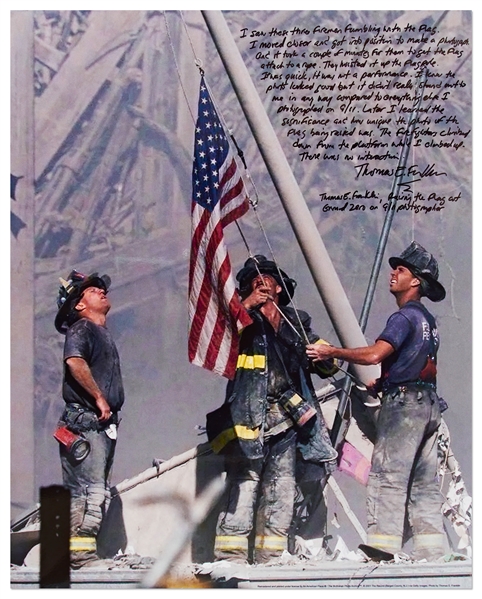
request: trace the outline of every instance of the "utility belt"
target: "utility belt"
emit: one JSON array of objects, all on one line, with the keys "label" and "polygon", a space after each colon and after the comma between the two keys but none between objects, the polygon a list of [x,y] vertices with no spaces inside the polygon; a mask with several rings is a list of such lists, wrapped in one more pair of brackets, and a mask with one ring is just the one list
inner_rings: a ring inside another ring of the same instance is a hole
[{"label": "utility belt", "polygon": [[382,389],[383,394],[393,395],[394,394],[400,392],[427,390],[436,391],[436,387],[435,383],[430,382],[419,379],[415,381],[413,381],[391,384],[383,384]]},{"label": "utility belt", "polygon": [[109,428],[111,424],[118,425],[120,421],[120,419],[117,412],[112,414],[108,421],[99,422],[97,415],[86,407],[76,403],[68,403],[65,407],[61,420],[72,432],[77,433],[89,431],[101,431]]},{"label": "utility belt", "polygon": [[[410,392],[419,393],[422,398],[422,391],[429,391],[434,392],[430,399],[431,399],[432,405],[437,400],[441,413],[448,409],[448,405],[446,401],[436,393],[436,385],[426,381],[419,380],[410,382],[401,383],[394,385],[387,385],[386,389],[383,390],[384,397],[389,396],[394,396],[399,394],[403,395]],[[383,397],[382,402],[383,404]]]}]

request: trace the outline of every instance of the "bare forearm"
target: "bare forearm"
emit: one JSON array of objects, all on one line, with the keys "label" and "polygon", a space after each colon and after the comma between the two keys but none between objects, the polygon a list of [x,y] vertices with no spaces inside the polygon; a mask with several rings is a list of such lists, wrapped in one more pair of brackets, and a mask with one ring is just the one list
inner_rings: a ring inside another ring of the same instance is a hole
[{"label": "bare forearm", "polygon": [[66,363],[72,375],[77,382],[95,399],[103,395],[102,393],[93,377],[90,369],[86,361],[81,358],[67,358]]},{"label": "bare forearm", "polygon": [[363,365],[375,365],[380,363],[394,351],[391,345],[384,341],[380,340],[374,344],[366,347],[350,348],[341,348],[328,345],[307,345],[307,355],[315,361],[330,358],[336,358],[351,363]]},{"label": "bare forearm", "polygon": [[84,390],[92,396],[100,413],[99,420],[105,420],[110,416],[111,412],[107,402],[102,392],[97,384],[87,363],[83,358],[75,357],[66,359],[66,364],[75,380],[82,386]]},{"label": "bare forearm", "polygon": [[351,363],[362,365],[374,365],[379,364],[381,360],[379,354],[373,350],[373,346],[366,346],[368,347],[350,348],[334,348],[333,357]]}]

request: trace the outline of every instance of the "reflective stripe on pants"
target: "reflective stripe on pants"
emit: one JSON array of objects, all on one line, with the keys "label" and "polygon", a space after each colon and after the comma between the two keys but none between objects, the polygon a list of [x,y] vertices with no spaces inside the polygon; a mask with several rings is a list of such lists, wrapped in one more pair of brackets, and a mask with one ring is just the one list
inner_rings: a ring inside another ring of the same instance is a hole
[{"label": "reflective stripe on pants", "polygon": [[[442,504],[437,472],[437,446],[438,430],[441,419],[437,395],[431,390],[408,389],[384,396],[377,424],[377,440],[374,447],[371,470],[367,487],[367,522],[368,544],[373,544],[370,539],[375,539],[375,546],[393,553],[400,550],[405,539],[404,523],[408,520],[411,535],[424,537],[433,535],[438,539],[445,536],[443,527]],[[439,542],[438,545],[414,546],[413,559],[436,559],[445,553]]]},{"label": "reflective stripe on pants", "polygon": [[255,542],[255,550],[264,550],[276,552],[280,553],[288,549],[288,539],[286,536],[272,535],[256,535]]},{"label": "reflective stripe on pants", "polygon": [[400,551],[402,547],[402,536],[392,535],[377,534],[369,533],[367,536],[367,545],[392,553],[396,553]]},{"label": "reflective stripe on pants", "polygon": [[88,537],[79,536],[75,537],[70,537],[70,551],[74,552],[87,551],[96,551],[96,537]]},{"label": "reflective stripe on pants", "polygon": [[248,538],[236,535],[217,535],[215,541],[215,551],[234,551],[239,550],[247,553],[248,549]]},{"label": "reflective stripe on pants", "polygon": [[264,561],[281,553],[286,548],[289,529],[292,521],[295,492],[296,435],[292,429],[271,439],[265,443],[265,458],[257,460],[248,460],[240,456],[235,456],[227,465],[228,484],[225,504],[219,516],[216,534],[215,559],[228,559],[234,554],[249,560],[249,539],[254,528],[258,539],[277,539],[272,549],[269,543],[256,544],[254,557],[256,561]]}]

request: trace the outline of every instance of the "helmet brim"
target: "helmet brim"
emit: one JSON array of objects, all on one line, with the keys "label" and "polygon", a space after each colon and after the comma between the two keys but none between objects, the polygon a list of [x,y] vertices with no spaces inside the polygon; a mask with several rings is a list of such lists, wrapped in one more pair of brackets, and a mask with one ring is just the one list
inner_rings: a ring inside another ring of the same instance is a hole
[{"label": "helmet brim", "polygon": [[254,278],[260,274],[271,275],[283,290],[279,294],[279,301],[280,305],[288,305],[293,297],[296,286],[296,281],[288,277],[286,273],[277,267],[275,263],[271,261],[265,261],[256,264],[252,263],[245,266],[239,271],[236,277],[239,283],[240,291],[242,295],[246,294],[250,289],[251,284]]},{"label": "helmet brim", "polygon": [[446,291],[442,284],[429,274],[422,272],[409,262],[399,257],[390,257],[389,262],[390,266],[394,269],[400,266],[404,266],[417,278],[422,279],[427,282],[428,286],[425,294],[427,298],[434,302],[442,301],[446,296]]},{"label": "helmet brim", "polygon": [[111,278],[107,275],[98,276],[96,272],[83,281],[75,285],[74,290],[69,295],[58,311],[54,322],[56,330],[61,334],[65,334],[68,328],[67,320],[74,304],[80,297],[84,290],[90,287],[96,287],[102,289],[107,292],[111,283]]}]

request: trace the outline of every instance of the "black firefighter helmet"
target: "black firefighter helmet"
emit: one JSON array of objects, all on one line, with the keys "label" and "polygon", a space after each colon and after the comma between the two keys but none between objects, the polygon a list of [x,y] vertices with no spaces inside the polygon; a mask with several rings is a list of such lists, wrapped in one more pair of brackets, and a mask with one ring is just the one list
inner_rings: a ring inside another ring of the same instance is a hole
[{"label": "black firefighter helmet", "polygon": [[59,333],[65,334],[67,330],[77,318],[74,309],[83,291],[89,287],[97,287],[102,289],[107,292],[111,283],[110,277],[106,275],[99,276],[97,272],[90,275],[86,275],[75,270],[72,270],[67,279],[59,278],[61,285],[58,292],[57,301],[58,311],[55,320],[55,327]]},{"label": "black firefighter helmet", "polygon": [[289,304],[293,296],[297,284],[295,280],[289,277],[285,272],[278,268],[275,262],[268,260],[264,255],[256,255],[251,257],[244,263],[244,267],[239,271],[236,277],[239,283],[239,290],[240,294],[243,299],[251,292],[251,283],[254,278],[260,274],[266,274],[272,276],[280,286],[282,290],[279,295],[279,303],[284,306]]},{"label": "black firefighter helmet", "polygon": [[404,266],[410,270],[414,276],[420,280],[421,284],[421,295],[428,297],[431,301],[438,302],[443,300],[446,295],[445,289],[438,280],[439,272],[437,260],[423,247],[415,241],[414,241],[397,257],[393,257],[389,258],[389,264],[394,269],[398,266]]}]

